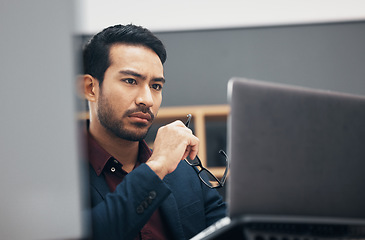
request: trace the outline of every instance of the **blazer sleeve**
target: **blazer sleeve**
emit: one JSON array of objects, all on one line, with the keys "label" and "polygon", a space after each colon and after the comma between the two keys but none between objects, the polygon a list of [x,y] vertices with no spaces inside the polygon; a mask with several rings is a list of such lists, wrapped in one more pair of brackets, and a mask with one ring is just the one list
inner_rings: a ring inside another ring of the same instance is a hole
[{"label": "blazer sleeve", "polygon": [[149,168],[147,164],[142,164],[126,176],[120,185],[119,184],[114,192],[106,194],[105,199],[91,209],[93,234],[94,239],[132,239],[137,236],[140,230],[147,222],[153,213],[167,197],[171,192],[167,185]]}]

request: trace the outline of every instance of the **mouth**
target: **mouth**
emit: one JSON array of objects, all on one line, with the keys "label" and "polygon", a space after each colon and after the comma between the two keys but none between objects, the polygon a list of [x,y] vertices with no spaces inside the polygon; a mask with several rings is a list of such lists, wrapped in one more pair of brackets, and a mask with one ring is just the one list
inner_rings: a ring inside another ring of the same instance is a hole
[{"label": "mouth", "polygon": [[151,115],[147,113],[140,112],[137,112],[130,114],[128,117],[134,121],[140,123],[147,123],[151,121],[152,119]]}]

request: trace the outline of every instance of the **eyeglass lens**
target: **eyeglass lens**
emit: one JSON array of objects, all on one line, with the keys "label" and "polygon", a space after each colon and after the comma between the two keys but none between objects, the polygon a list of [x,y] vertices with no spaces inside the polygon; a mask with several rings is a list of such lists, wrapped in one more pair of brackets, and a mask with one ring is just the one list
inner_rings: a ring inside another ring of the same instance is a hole
[{"label": "eyeglass lens", "polygon": [[203,169],[199,172],[199,176],[202,181],[207,185],[214,188],[219,187],[221,185],[217,178],[214,178],[216,177],[211,174],[213,173],[211,173],[205,169]]},{"label": "eyeglass lens", "polygon": [[197,157],[196,156],[193,160],[189,157],[187,157],[186,160],[190,165],[195,166],[201,165],[200,159]]}]

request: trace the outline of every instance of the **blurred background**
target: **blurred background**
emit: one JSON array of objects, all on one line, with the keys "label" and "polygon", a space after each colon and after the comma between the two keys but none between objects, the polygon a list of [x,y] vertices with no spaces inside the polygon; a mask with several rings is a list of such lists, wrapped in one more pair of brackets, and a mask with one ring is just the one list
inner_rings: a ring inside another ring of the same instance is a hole
[{"label": "blurred background", "polygon": [[[38,0],[28,1],[0,0],[0,66],[1,70],[0,107],[0,157],[1,161],[0,186],[0,239],[80,239],[88,237],[89,225],[83,210],[87,202],[85,180],[82,164],[76,124],[77,114],[86,110],[85,101],[76,97],[75,80],[80,67],[78,62],[81,44],[95,33],[110,25],[131,23],[144,26],[154,32],[166,45],[168,56],[165,66],[166,83],[162,108],[171,108],[227,105],[227,83],[230,78],[236,76],[365,95],[365,2],[361,0],[315,1],[273,1],[201,0],[178,2],[163,0],[148,1],[84,0]],[[205,121],[206,152],[209,167],[214,164],[209,161],[218,149],[226,147],[226,128],[225,119],[218,121]],[[153,128],[149,137],[153,139]]]}]

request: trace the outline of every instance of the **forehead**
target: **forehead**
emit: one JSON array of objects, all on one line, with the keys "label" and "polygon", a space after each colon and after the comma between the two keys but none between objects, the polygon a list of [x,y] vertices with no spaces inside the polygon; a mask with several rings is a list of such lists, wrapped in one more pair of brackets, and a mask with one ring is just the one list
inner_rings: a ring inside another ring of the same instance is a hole
[{"label": "forehead", "polygon": [[119,44],[115,44],[110,47],[109,56],[110,64],[106,72],[112,72],[117,73],[126,70],[130,70],[150,78],[163,78],[164,76],[163,65],[160,59],[156,53],[151,49],[142,45]]},{"label": "forehead", "polygon": [[[125,60],[143,60],[143,59],[151,61],[152,60],[158,62],[162,64],[160,59],[156,53],[151,49],[143,45],[138,45],[122,43],[117,43],[110,46],[109,55],[109,59],[111,63],[115,63],[116,61]],[[148,59],[145,58],[147,57]]]}]

